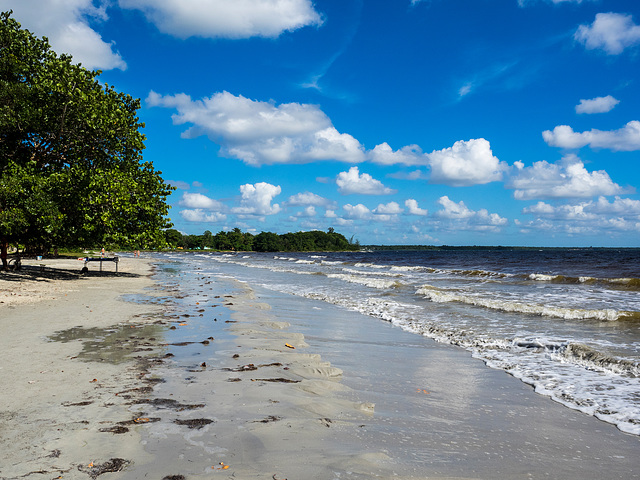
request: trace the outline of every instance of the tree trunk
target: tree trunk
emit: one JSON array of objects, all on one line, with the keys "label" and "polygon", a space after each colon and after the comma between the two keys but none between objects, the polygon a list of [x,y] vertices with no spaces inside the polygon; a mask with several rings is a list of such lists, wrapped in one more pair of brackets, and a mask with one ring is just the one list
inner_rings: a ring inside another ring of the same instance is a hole
[{"label": "tree trunk", "polygon": [[7,261],[8,253],[8,242],[5,236],[0,239],[0,257],[2,261],[2,269],[7,271],[8,267],[8,259]]}]

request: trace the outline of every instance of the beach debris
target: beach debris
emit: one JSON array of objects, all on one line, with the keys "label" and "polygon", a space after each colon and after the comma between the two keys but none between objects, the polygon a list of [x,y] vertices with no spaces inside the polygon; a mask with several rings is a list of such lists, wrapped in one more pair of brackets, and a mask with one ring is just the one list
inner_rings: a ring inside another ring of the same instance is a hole
[{"label": "beach debris", "polygon": [[170,475],[163,477],[163,479],[161,480],[186,480],[186,477],[183,475]]},{"label": "beach debris", "polygon": [[84,401],[80,402],[72,403],[68,402],[64,402],[63,401],[62,406],[68,407],[73,406],[85,406],[89,405],[93,403],[93,401]]},{"label": "beach debris", "polygon": [[285,343],[285,347],[292,349],[295,349],[295,347],[287,343]]},{"label": "beach debris", "polygon": [[214,420],[209,419],[205,418],[201,418],[199,419],[187,419],[183,420],[179,419],[174,420],[174,424],[175,423],[179,425],[186,426],[191,429],[200,429],[205,426],[209,424],[214,423]]},{"label": "beach debris", "polygon": [[220,462],[219,464],[211,467],[211,469],[216,470],[225,470],[229,468],[229,466],[225,464],[223,463],[225,462]]},{"label": "beach debris", "polygon": [[175,411],[189,410],[194,409],[201,408],[205,406],[204,404],[182,404],[173,399],[157,398],[155,399],[143,399],[135,400],[132,404],[149,404],[155,406],[159,408],[169,408],[177,410]]},{"label": "beach debris", "polygon": [[130,430],[126,427],[122,426],[113,426],[111,427],[107,427],[99,429],[100,432],[103,432],[117,434],[123,434],[128,432]]},{"label": "beach debris", "polygon": [[113,458],[101,464],[95,464],[91,461],[87,466],[79,465],[78,470],[87,474],[94,480],[99,476],[105,473],[112,473],[121,471],[132,462],[121,458]]},{"label": "beach debris", "polygon": [[93,379],[88,383],[94,383],[98,381],[95,377],[94,379]]},{"label": "beach debris", "polygon": [[131,425],[147,423],[152,423],[157,422],[161,420],[159,417],[140,417],[130,420],[122,421],[118,422],[118,425]]},{"label": "beach debris", "polygon": [[178,327],[179,326],[186,326],[189,324],[185,323],[179,323]]},{"label": "beach debris", "polygon": [[53,449],[50,454],[45,457],[49,458],[59,458],[61,454],[61,451],[58,449]]},{"label": "beach debris", "polygon": [[324,418],[320,418],[320,422],[328,428],[330,428],[331,424],[333,423],[332,420],[326,417],[322,417]]},{"label": "beach debris", "polygon": [[288,383],[300,383],[300,380],[296,380],[288,379],[280,377],[281,378],[267,378],[251,379],[251,381],[271,382]]},{"label": "beach debris", "polygon": [[278,421],[282,419],[282,417],[271,415],[261,420],[257,420],[250,422],[253,423],[269,423]]},{"label": "beach debris", "polygon": [[[281,367],[283,363],[276,362],[268,364],[258,364],[260,365],[249,364],[237,367],[238,368],[225,368],[221,370],[235,372],[254,371],[259,368],[268,367]],[[233,358],[237,358],[235,354]]]},{"label": "beach debris", "polygon": [[418,388],[417,391],[417,393],[429,394],[430,393],[426,390]]},{"label": "beach debris", "polygon": [[286,478],[284,479],[279,479],[275,476],[277,475],[275,473],[272,477],[273,480],[287,480]]}]

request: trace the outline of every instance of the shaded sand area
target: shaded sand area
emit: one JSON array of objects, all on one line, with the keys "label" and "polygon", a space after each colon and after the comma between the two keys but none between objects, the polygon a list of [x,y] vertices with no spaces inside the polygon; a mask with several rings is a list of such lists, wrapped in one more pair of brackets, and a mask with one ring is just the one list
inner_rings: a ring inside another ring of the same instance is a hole
[{"label": "shaded sand area", "polygon": [[568,409],[534,393],[531,388],[504,373],[490,369],[464,351],[411,334],[378,320],[313,300],[288,296],[190,269],[185,263],[157,259],[157,286],[147,275],[151,267],[146,259],[123,258],[118,276],[96,274],[64,280],[34,276],[17,284],[34,290],[29,301],[9,299],[16,296],[6,276],[0,281],[0,351],[0,478],[164,479],[215,478],[295,479],[452,478],[513,479],[558,478],[568,479],[633,478],[640,476],[640,439],[583,414]]}]

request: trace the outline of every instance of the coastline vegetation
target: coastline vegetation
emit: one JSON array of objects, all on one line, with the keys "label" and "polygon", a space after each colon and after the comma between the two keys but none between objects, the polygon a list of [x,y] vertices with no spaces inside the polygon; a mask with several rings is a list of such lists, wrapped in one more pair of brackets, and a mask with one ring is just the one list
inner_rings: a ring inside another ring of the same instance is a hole
[{"label": "coastline vegetation", "polygon": [[167,244],[171,247],[180,249],[191,250],[247,251],[266,252],[319,251],[356,251],[360,250],[359,242],[348,239],[342,234],[335,232],[333,228],[329,228],[327,232],[319,231],[313,231],[279,234],[271,232],[262,232],[256,235],[246,232],[242,232],[238,227],[229,232],[221,231],[214,235],[209,229],[201,235],[186,235],[174,229],[169,229],[165,232]]}]

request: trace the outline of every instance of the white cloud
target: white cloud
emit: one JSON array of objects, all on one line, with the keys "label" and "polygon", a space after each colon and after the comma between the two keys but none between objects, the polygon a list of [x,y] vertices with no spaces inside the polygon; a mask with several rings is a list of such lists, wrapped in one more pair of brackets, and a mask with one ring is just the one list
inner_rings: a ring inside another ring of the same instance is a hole
[{"label": "white cloud", "polygon": [[193,209],[219,210],[223,210],[223,205],[219,202],[206,196],[199,193],[194,193],[184,192],[182,197],[179,203],[180,206]]},{"label": "white cloud", "polygon": [[413,215],[422,216],[426,216],[428,213],[428,211],[419,207],[418,202],[414,199],[407,199],[405,202],[405,206],[407,207],[409,214]]},{"label": "white cloud", "polygon": [[342,172],[338,174],[336,181],[339,192],[344,195],[351,194],[382,195],[393,194],[395,191],[384,186],[380,181],[375,179],[370,175],[366,173],[359,174],[359,168],[355,166],[350,168],[348,172]]},{"label": "white cloud", "polygon": [[610,55],[617,55],[623,52],[625,48],[631,47],[640,43],[640,26],[634,23],[631,15],[622,14],[610,12],[611,13],[597,13],[594,22],[590,25],[581,25],[573,36],[576,40],[584,44],[587,49],[601,49]]},{"label": "white cloud", "polygon": [[193,138],[204,135],[220,145],[223,154],[240,159],[251,165],[272,164],[299,164],[325,160],[334,160],[357,164],[365,159],[362,145],[351,135],[339,133],[333,126],[329,118],[315,105],[292,103],[277,106],[273,103],[250,100],[242,96],[235,96],[227,92],[216,93],[212,97],[194,101],[187,95],[162,96],[152,91],[147,98],[148,105],[174,108],[179,112],[172,117],[174,124],[193,124],[182,134],[183,138]]},{"label": "white cloud", "polygon": [[425,165],[425,158],[419,146],[415,145],[406,146],[397,151],[393,151],[391,147],[385,142],[378,145],[372,150],[368,152],[369,159],[375,163],[386,165],[400,164],[411,165]]},{"label": "white cloud", "polygon": [[141,10],[149,21],[155,24],[160,31],[181,38],[186,38],[194,36],[209,38],[229,38],[276,37],[286,31],[292,31],[310,25],[322,25],[322,18],[314,9],[311,0],[199,0],[195,1],[173,0],[119,0],[119,5],[123,8]]},{"label": "white cloud", "polygon": [[495,213],[490,213],[485,209],[474,211],[470,209],[461,201],[457,203],[453,201],[447,196],[443,196],[437,201],[443,208],[435,213],[435,216],[449,221],[445,228],[456,229],[462,229],[480,231],[488,231],[497,232],[502,227],[508,224],[508,220]]},{"label": "white cloud", "polygon": [[467,219],[473,216],[475,212],[474,212],[467,207],[466,206],[463,201],[456,203],[454,201],[450,200],[448,196],[442,196],[437,202],[444,208],[435,213],[436,216],[451,219]]},{"label": "white cloud", "polygon": [[455,186],[467,186],[486,183],[501,180],[504,172],[507,168],[507,164],[498,160],[492,153],[489,142],[481,138],[467,141],[457,141],[452,147],[433,152],[427,155],[431,170],[430,182]]},{"label": "white cloud", "polygon": [[451,147],[424,154],[418,145],[409,145],[395,151],[386,143],[378,145],[372,150],[368,152],[368,156],[371,161],[384,165],[390,165],[399,163],[411,166],[431,166],[430,182],[455,186],[467,186],[487,183],[500,180],[507,169],[507,163],[499,161],[497,157],[493,156],[489,142],[483,138],[465,141],[458,141]]},{"label": "white cloud", "polygon": [[631,151],[640,150],[640,121],[634,120],[629,122],[623,127],[617,130],[609,131],[603,131],[596,129],[579,133],[574,131],[570,126],[564,125],[556,126],[553,131],[547,130],[542,133],[543,138],[548,145],[568,149],[577,149],[588,145],[592,148],[604,148],[616,151]]},{"label": "white cloud", "polygon": [[374,214],[379,215],[395,215],[399,214],[403,212],[403,210],[398,203],[394,202],[390,202],[387,204],[379,204],[373,211]]},{"label": "white cloud", "polygon": [[271,204],[273,198],[281,193],[281,187],[264,182],[253,184],[240,185],[241,197],[241,206],[232,209],[232,212],[243,215],[256,215],[260,216],[277,214],[280,210],[279,204]]},{"label": "white cloud", "polygon": [[601,113],[605,113],[610,111],[620,102],[611,95],[608,95],[604,97],[598,97],[591,99],[581,99],[580,104],[575,107],[576,113],[580,114],[584,113],[588,114]]},{"label": "white cloud", "polygon": [[214,222],[225,221],[227,217],[223,214],[218,212],[210,212],[208,213],[201,209],[186,209],[179,212],[182,217],[186,220],[192,222]]},{"label": "white cloud", "polygon": [[345,212],[345,217],[348,219],[355,219],[360,220],[367,219],[371,218],[371,211],[367,207],[362,204],[353,205],[347,204],[342,207]]},{"label": "white cloud", "polygon": [[582,161],[574,155],[568,155],[557,163],[551,164],[545,161],[535,162],[532,167],[521,168],[516,171],[506,186],[515,190],[514,197],[519,200],[528,200],[538,198],[583,198],[601,195],[613,195],[623,193],[624,189],[612,181],[608,174],[603,170],[591,172],[587,171]]},{"label": "white cloud", "polygon": [[289,197],[289,198],[286,204],[292,206],[305,206],[310,205],[322,207],[333,206],[335,202],[310,192],[303,192]]},{"label": "white cloud", "polygon": [[28,0],[13,1],[9,0],[0,0],[0,7],[1,11],[13,10],[13,16],[23,27],[28,29],[38,36],[47,36],[54,51],[59,54],[66,53],[72,55],[74,63],[81,63],[86,68],[108,70],[117,68],[123,70],[128,67],[118,52],[114,51],[114,43],[105,42],[99,34],[91,28],[89,21],[104,21],[108,18],[104,7],[95,7],[93,0],[60,0],[56,1]]},{"label": "white cloud", "polygon": [[318,214],[317,213],[314,206],[310,205],[305,208],[300,212],[298,212],[292,217],[290,217],[291,219],[296,220],[300,218],[310,218],[314,217]]},{"label": "white cloud", "polygon": [[606,198],[601,196],[598,199],[596,203],[594,203],[592,208],[595,213],[602,214],[613,214],[625,217],[637,218],[640,219],[640,200],[635,200],[626,198],[624,199],[616,196],[613,202],[610,203]]},{"label": "white cloud", "polygon": [[534,220],[523,225],[526,230],[532,229],[563,232],[571,235],[580,234],[611,236],[613,234],[632,231],[640,231],[640,200],[624,199],[616,196],[612,203],[603,197],[599,197],[597,201],[588,201],[575,204],[566,204],[555,206],[543,202],[539,202],[535,205],[524,208],[522,213],[534,216]]}]

